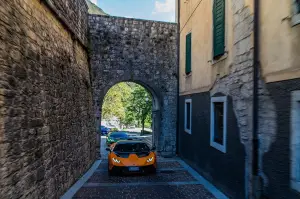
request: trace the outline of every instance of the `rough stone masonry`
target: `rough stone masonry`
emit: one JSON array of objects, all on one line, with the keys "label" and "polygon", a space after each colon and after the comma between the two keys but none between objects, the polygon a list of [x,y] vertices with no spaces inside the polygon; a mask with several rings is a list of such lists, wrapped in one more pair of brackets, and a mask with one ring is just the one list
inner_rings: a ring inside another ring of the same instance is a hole
[{"label": "rough stone masonry", "polygon": [[103,99],[107,91],[114,85],[120,82],[129,81],[139,83],[151,92],[154,100],[153,109],[153,117],[154,143],[162,156],[171,156],[175,154],[176,150],[177,109],[178,83],[177,37],[177,24],[173,23],[159,22],[127,18],[90,15],[89,22],[91,53],[91,69],[94,95],[95,109],[98,109],[101,116],[101,110]]},{"label": "rough stone masonry", "polygon": [[87,29],[88,9],[84,0],[60,0],[54,0],[55,4],[44,0],[1,0],[0,11],[0,188],[0,199],[7,199],[22,198],[39,199],[44,198],[48,199],[58,198],[88,169],[95,159],[95,133],[92,100],[92,90],[90,82],[87,47]]}]

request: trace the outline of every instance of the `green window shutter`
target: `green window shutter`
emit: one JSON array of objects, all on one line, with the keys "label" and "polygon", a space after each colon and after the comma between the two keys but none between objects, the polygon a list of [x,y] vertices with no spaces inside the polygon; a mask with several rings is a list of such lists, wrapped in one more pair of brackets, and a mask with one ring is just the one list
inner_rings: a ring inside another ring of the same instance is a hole
[{"label": "green window shutter", "polygon": [[213,44],[214,58],[222,55],[226,52],[224,51],[225,47],[225,0],[214,0],[213,15]]},{"label": "green window shutter", "polygon": [[191,72],[191,61],[192,55],[190,54],[192,54],[191,50],[192,46],[191,43],[192,45],[191,40],[191,34],[190,32],[187,36],[186,34],[186,69],[185,67],[186,71],[185,70],[186,74],[192,73]]}]

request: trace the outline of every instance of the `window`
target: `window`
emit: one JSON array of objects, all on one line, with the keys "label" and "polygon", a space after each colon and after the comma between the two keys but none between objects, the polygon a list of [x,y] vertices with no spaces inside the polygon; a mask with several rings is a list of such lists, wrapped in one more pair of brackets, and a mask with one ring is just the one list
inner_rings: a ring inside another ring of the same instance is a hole
[{"label": "window", "polygon": [[192,122],[192,100],[190,99],[186,99],[185,102],[185,113],[184,124],[185,132],[189,133],[190,134],[191,134]]},{"label": "window", "polygon": [[192,51],[191,53],[192,49],[192,45],[191,41],[192,43],[191,38],[192,40],[191,35],[192,37],[191,33],[190,33],[186,35],[186,65],[185,70],[186,74],[190,74],[192,70],[191,71],[191,67]]},{"label": "window", "polygon": [[294,91],[293,93],[292,91],[291,112],[291,141],[290,145],[291,151],[291,187],[299,192],[300,192],[300,91]]},{"label": "window", "polygon": [[216,59],[223,55],[224,55],[225,51],[225,0],[214,0],[213,9],[213,58]]},{"label": "window", "polygon": [[211,102],[211,127],[210,132],[211,130],[210,136],[211,134],[210,141],[210,145],[224,153],[226,153],[226,147],[227,127],[227,99],[226,95],[221,97],[212,97]]},{"label": "window", "polygon": [[292,0],[293,6],[292,5],[293,10],[292,23],[293,26],[296,25],[300,24],[300,0]]}]

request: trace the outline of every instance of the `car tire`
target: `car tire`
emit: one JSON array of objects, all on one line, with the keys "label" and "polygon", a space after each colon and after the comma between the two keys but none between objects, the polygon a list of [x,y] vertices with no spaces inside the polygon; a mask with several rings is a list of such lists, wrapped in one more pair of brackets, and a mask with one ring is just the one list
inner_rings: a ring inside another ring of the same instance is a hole
[{"label": "car tire", "polygon": [[115,176],[115,174],[112,170],[108,170],[109,177],[110,176]]},{"label": "car tire", "polygon": [[114,171],[109,169],[109,162],[108,165],[108,175],[110,176],[114,176],[115,174],[115,172]]},{"label": "car tire", "polygon": [[154,174],[153,175],[157,173],[157,169],[154,167],[150,169],[150,174]]}]

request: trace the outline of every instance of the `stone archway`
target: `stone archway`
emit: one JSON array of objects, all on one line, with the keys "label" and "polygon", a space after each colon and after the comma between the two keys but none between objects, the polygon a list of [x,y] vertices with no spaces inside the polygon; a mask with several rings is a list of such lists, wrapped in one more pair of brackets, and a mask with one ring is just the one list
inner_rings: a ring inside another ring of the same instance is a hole
[{"label": "stone archway", "polygon": [[115,81],[115,84],[111,86],[105,86],[103,89],[104,94],[99,95],[99,97],[97,101],[96,111],[98,112],[98,116],[96,117],[97,121],[98,122],[95,123],[100,124],[102,119],[101,116],[104,99],[108,91],[114,86],[122,82],[132,82],[137,84],[143,87],[151,94],[152,100],[152,126],[153,133],[152,144],[153,146],[157,146],[160,144],[158,143],[161,131],[160,132],[161,120],[161,110],[160,106],[161,96],[160,97],[157,91],[157,90],[150,87],[142,82],[138,82],[130,80],[124,80],[122,81]]},{"label": "stone archway", "polygon": [[140,84],[150,91],[154,100],[153,118],[155,131],[154,141],[158,151],[163,156],[172,156],[176,154],[177,113],[178,77],[177,42],[177,25],[173,23],[159,22],[143,20],[91,15],[89,19],[91,52],[91,69],[94,99],[95,109],[99,117],[101,114],[101,109],[103,100],[106,93],[112,86],[120,82],[134,82]]}]

